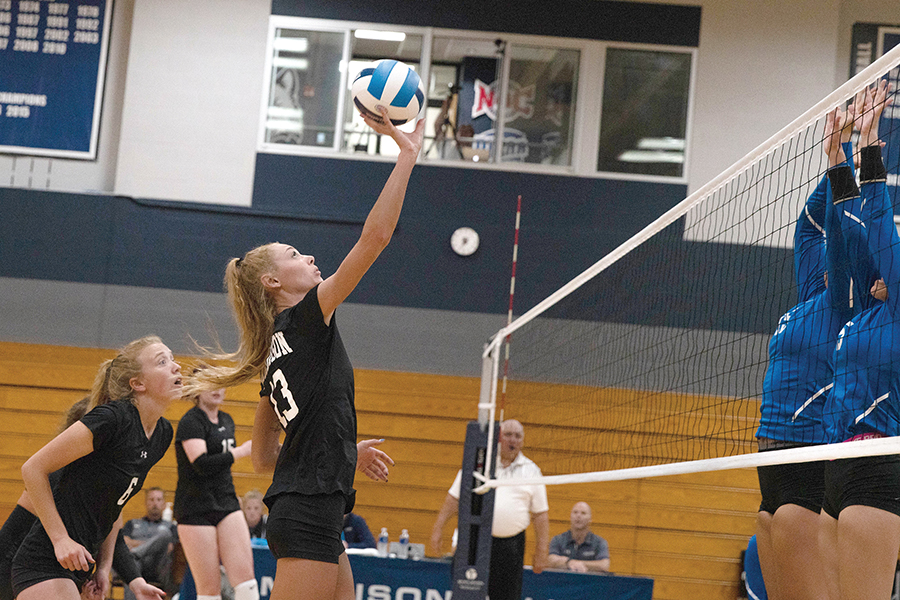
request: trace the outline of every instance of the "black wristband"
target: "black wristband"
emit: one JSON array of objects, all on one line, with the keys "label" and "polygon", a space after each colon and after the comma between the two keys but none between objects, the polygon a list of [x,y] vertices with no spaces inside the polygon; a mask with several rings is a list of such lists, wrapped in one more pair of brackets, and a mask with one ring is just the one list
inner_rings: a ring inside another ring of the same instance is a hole
[{"label": "black wristband", "polygon": [[851,169],[849,165],[844,164],[828,170],[828,175],[832,191],[833,204],[837,204],[859,197],[860,193]]},{"label": "black wristband", "polygon": [[221,471],[229,467],[234,463],[234,457],[231,451],[209,455],[208,453],[204,453],[197,457],[192,464],[195,470],[204,474],[213,474]]},{"label": "black wristband", "polygon": [[118,534],[113,557],[112,567],[126,585],[130,584],[135,579],[141,576],[135,559],[125,541],[123,533],[121,529]]},{"label": "black wristband", "polygon": [[860,180],[862,184],[886,181],[886,171],[882,157],[880,143],[861,148],[860,153],[861,157],[860,176]]}]

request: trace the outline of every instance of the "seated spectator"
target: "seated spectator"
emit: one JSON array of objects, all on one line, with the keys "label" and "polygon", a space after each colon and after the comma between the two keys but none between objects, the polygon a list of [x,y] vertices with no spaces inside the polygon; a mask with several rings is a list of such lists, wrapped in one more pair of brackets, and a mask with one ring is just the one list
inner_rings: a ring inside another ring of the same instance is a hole
[{"label": "seated spectator", "polygon": [[343,535],[345,548],[352,548],[359,549],[376,547],[376,542],[364,518],[352,512],[344,515]]},{"label": "seated spectator", "polygon": [[247,492],[243,497],[241,502],[241,506],[250,531],[251,538],[266,539],[266,531],[267,515],[265,511],[262,494],[258,489],[254,489]]},{"label": "seated spectator", "polygon": [[549,548],[549,563],[552,568],[566,569],[576,572],[608,572],[610,568],[608,542],[590,531],[592,514],[589,505],[584,502],[578,502],[573,507],[570,514],[571,529],[556,536],[551,540]]},{"label": "seated spectator", "polygon": [[[122,529],[125,541],[135,558],[142,576],[146,581],[157,585],[169,593],[174,593],[176,586],[172,576],[172,561],[174,546],[178,539],[175,523],[163,520],[163,512],[166,507],[164,491],[157,486],[145,490],[146,515],[142,518],[129,520]],[[132,600],[135,596],[126,585],[125,590],[125,600]]]}]

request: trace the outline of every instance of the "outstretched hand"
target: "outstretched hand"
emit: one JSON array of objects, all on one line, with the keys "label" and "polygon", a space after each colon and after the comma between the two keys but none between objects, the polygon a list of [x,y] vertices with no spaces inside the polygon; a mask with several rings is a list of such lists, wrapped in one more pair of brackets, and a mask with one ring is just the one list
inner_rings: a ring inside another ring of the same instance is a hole
[{"label": "outstretched hand", "polygon": [[380,110],[382,118],[380,123],[367,114],[360,113],[365,123],[377,133],[390,136],[397,144],[400,148],[401,153],[407,152],[412,154],[413,157],[417,156],[420,151],[423,144],[425,122],[424,118],[417,121],[414,132],[406,133],[398,129],[390,120],[387,115],[388,111],[385,107],[381,107]]},{"label": "outstretched hand", "polygon": [[846,159],[841,143],[842,132],[848,115],[839,107],[835,107],[834,109],[826,114],[824,138],[823,148],[829,160],[829,167],[833,167],[843,163]]},{"label": "outstretched hand", "polygon": [[846,110],[844,122],[841,131],[841,143],[844,144],[850,141],[852,137],[852,133],[855,126],[858,128],[858,120],[863,111],[866,93],[866,90],[861,90],[848,105]]},{"label": "outstretched hand", "polygon": [[394,466],[394,461],[384,452],[374,447],[384,442],[384,439],[372,439],[362,441],[357,444],[357,451],[358,455],[356,468],[371,479],[377,481],[388,481],[388,465]]},{"label": "outstretched hand", "polygon": [[231,449],[231,451],[235,460],[251,456],[252,448],[252,440],[247,440],[235,448]]},{"label": "outstretched hand", "polygon": [[861,148],[879,143],[878,134],[878,126],[881,115],[885,108],[893,102],[893,98],[888,96],[894,87],[886,80],[882,79],[873,86],[864,92],[864,105],[859,118],[860,139],[859,144]]}]

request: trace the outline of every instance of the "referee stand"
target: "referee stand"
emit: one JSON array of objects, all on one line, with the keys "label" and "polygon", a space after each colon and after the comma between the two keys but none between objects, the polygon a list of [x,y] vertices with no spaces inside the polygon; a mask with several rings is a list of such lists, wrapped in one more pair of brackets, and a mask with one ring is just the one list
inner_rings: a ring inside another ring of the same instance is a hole
[{"label": "referee stand", "polygon": [[491,439],[496,444],[499,437],[499,423],[490,423],[483,429],[477,421],[470,421],[467,426],[463,458],[458,513],[458,541],[451,572],[452,594],[453,600],[484,600],[487,596],[492,537],[492,522],[496,490],[492,489],[483,494],[476,494],[471,491],[481,483],[470,474],[476,472],[493,479],[495,461],[492,461],[490,473],[485,474],[485,465],[488,446],[488,426],[495,428]]}]

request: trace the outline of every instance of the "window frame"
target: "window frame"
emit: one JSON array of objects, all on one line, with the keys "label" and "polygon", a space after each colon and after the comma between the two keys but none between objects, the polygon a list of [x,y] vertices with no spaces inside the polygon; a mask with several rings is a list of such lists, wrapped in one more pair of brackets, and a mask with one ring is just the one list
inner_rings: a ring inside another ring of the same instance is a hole
[{"label": "window frame", "polygon": [[[349,153],[342,149],[348,81],[347,65],[350,54],[352,31],[356,29],[398,31],[422,37],[422,49],[418,70],[424,82],[430,81],[433,42],[435,37],[451,37],[481,41],[504,40],[507,49],[511,46],[544,47],[578,50],[579,58],[571,143],[571,160],[569,165],[549,165],[537,163],[499,162],[476,162],[418,157],[420,164],[441,167],[573,176],[590,178],[684,184],[688,184],[698,50],[694,47],[615,42],[509,33],[412,26],[273,15],[269,20],[265,65],[256,150],[260,153],[382,162],[394,162],[394,157]],[[606,52],[608,48],[689,54],[691,58],[687,112],[685,126],[685,147],[683,168],[680,177],[597,171],[602,113],[603,84],[605,73]],[[331,147],[290,145],[266,142],[266,122],[271,90],[275,35],[278,29],[289,29],[344,33],[344,40],[334,142]],[[501,102],[507,95],[510,52],[506,51],[503,57],[500,85]],[[506,125],[501,112],[495,128],[501,135]]]},{"label": "window frame", "polygon": [[[599,178],[622,180],[688,184],[688,178],[694,107],[694,97],[696,90],[696,81],[698,48],[649,44],[613,42],[601,42],[602,46],[601,57],[594,63],[600,67],[592,80],[596,85],[593,97],[597,99],[598,108],[596,120],[589,123],[595,136],[592,142],[593,146],[588,154],[588,148],[584,148],[585,158],[592,161],[586,168],[594,171]],[[598,170],[596,166],[599,158],[600,131],[602,124],[602,111],[603,83],[605,79],[606,51],[611,48],[615,49],[688,54],[692,57],[689,78],[688,101],[685,124],[685,144],[683,170],[681,176],[668,176],[625,173]]]}]

